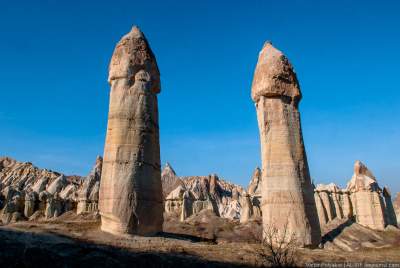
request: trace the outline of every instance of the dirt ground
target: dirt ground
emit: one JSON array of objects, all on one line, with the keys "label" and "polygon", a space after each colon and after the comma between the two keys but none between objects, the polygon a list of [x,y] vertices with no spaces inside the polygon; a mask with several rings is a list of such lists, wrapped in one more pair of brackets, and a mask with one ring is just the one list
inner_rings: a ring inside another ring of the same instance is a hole
[{"label": "dirt ground", "polygon": [[[101,232],[98,216],[92,215],[79,216],[72,214],[66,214],[57,219],[48,221],[20,222],[0,227],[0,267],[147,267],[261,267],[270,265],[262,256],[262,248],[259,241],[260,230],[256,228],[260,223],[253,223],[247,226],[221,219],[214,218],[210,215],[204,215],[181,224],[177,219],[167,219],[164,225],[164,233],[153,237],[125,236],[116,236]],[[328,262],[385,262],[400,263],[400,235],[398,230],[390,229],[378,235],[390,240],[391,244],[376,248],[361,248],[351,252],[334,249],[299,249],[296,253],[296,264],[303,267],[309,263]],[[210,220],[214,224],[205,224]]]}]

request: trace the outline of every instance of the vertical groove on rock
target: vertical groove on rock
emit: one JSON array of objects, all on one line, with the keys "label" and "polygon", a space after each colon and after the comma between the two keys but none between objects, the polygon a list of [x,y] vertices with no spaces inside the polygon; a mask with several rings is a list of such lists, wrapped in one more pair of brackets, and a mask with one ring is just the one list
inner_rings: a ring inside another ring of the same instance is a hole
[{"label": "vertical groove on rock", "polygon": [[100,189],[99,206],[102,221],[101,230],[113,233],[124,233],[150,235],[162,231],[163,215],[163,206],[161,178],[157,95],[160,91],[160,76],[155,57],[144,35],[137,27],[133,27],[131,31],[120,40],[115,49],[111,60],[108,79],[111,86],[110,101],[108,123],[104,153],[104,159]]},{"label": "vertical groove on rock", "polygon": [[314,192],[311,182],[301,130],[300,116],[298,109],[298,104],[301,98],[301,94],[297,78],[289,61],[281,52],[273,47],[271,43],[266,43],[260,53],[254,76],[252,87],[252,98],[256,105],[260,133],[262,164],[262,211],[264,230],[272,225],[282,233],[287,224],[288,231],[296,235],[298,243],[303,246],[315,246],[319,244],[321,234],[318,216],[314,196]]}]

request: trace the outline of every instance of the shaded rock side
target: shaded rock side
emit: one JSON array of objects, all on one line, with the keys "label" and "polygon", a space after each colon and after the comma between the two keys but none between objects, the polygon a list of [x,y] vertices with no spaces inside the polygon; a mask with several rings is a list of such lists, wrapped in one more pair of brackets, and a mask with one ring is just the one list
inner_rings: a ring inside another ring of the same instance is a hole
[{"label": "shaded rock side", "polygon": [[[262,175],[261,170],[258,166],[254,171],[251,179],[247,189],[251,204],[251,208],[249,210],[250,214],[251,212],[250,218],[255,218],[253,219],[261,218],[262,214],[261,211],[262,195],[261,191],[262,183]],[[245,206],[243,203],[243,208],[244,210]]]},{"label": "shaded rock side", "polygon": [[274,226],[282,233],[287,225],[289,233],[295,233],[299,244],[303,246],[318,246],[321,236],[319,221],[308,166],[302,135],[298,106],[301,96],[299,84],[292,66],[282,52],[273,47],[271,43],[267,42],[259,54],[258,62],[255,70],[251,92],[252,98],[256,105],[261,144],[262,172],[262,212],[264,231],[270,226]]},{"label": "shaded rock side", "polygon": [[393,205],[391,193],[388,187],[384,187],[382,192],[384,201],[384,213],[385,221],[386,225],[392,225],[397,227],[397,218],[395,209]]},{"label": "shaded rock side", "polygon": [[99,197],[99,207],[102,221],[101,230],[119,234],[125,233],[147,235],[162,231],[163,215],[163,200],[161,180],[158,110],[157,95],[160,91],[160,76],[155,57],[144,35],[137,27],[133,27],[131,31],[120,40],[115,49],[110,64],[108,80],[111,86],[107,133],[104,152],[104,158]]},{"label": "shaded rock side", "polygon": [[161,176],[162,185],[163,193],[163,197],[166,198],[170,192],[177,188],[178,186],[183,185],[183,183],[181,179],[177,176],[174,170],[169,163],[166,163],[166,164],[162,171]]}]

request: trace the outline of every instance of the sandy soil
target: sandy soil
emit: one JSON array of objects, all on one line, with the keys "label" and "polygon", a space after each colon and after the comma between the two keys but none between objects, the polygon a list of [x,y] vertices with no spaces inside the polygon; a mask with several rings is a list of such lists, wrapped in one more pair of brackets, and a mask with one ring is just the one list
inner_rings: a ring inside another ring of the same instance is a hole
[{"label": "sandy soil", "polygon": [[[0,227],[0,267],[45,267],[49,266],[78,267],[206,267],[258,267],[270,265],[261,257],[262,248],[257,240],[257,233],[254,229],[257,223],[252,226],[242,226],[237,223],[231,223],[210,217],[213,222],[212,229],[202,226],[201,221],[205,220],[203,216],[186,223],[180,223],[174,219],[167,220],[164,226],[164,233],[154,237],[124,236],[116,236],[99,231],[100,221],[95,215],[77,216],[71,213],[62,216],[55,220],[48,221],[20,222]],[[296,253],[298,265],[303,266],[307,263],[314,262],[396,262],[400,263],[400,235],[398,229],[381,232],[380,236],[389,239],[392,244],[377,248],[361,248],[352,252],[328,249],[299,249]]]}]

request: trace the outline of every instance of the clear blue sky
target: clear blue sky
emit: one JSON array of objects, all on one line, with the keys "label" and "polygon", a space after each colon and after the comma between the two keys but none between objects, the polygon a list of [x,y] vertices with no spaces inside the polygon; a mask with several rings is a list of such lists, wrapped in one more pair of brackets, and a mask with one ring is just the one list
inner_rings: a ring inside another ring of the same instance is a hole
[{"label": "clear blue sky", "polygon": [[250,97],[251,82],[258,54],[265,40],[270,40],[289,57],[295,68],[302,87],[303,99],[300,105],[305,143],[312,177],[317,182],[327,183],[333,181],[343,187],[352,174],[353,162],[358,159],[366,163],[377,177],[381,185],[389,185],[393,191],[400,191],[400,101],[399,97],[400,29],[400,1],[196,1],[137,1],[2,1],[0,8],[0,78],[1,84],[0,107],[0,155],[6,155],[69,174],[87,174],[97,155],[103,153],[108,107],[109,87],[107,83],[107,68],[115,43],[136,23],[146,35],[156,56],[161,73],[162,91],[159,96],[162,163],[170,162],[179,175],[204,175],[215,173],[238,184],[247,185],[254,168],[260,164],[259,140],[255,109]]}]

